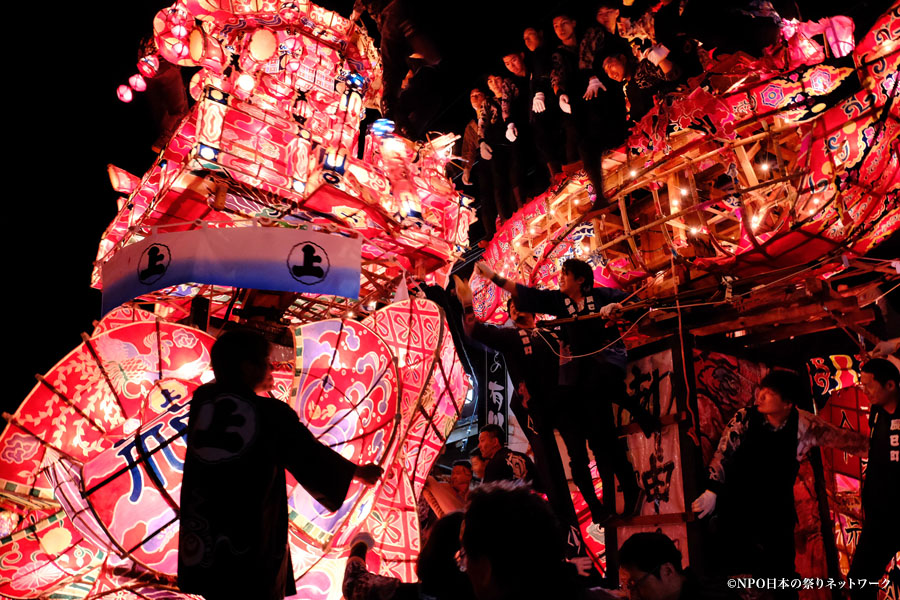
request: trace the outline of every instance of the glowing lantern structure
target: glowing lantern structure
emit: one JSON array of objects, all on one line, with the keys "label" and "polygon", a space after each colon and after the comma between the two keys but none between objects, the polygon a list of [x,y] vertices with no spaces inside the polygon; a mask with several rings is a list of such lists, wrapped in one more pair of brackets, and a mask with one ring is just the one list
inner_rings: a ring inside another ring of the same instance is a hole
[{"label": "glowing lantern structure", "polygon": [[391,304],[393,291],[407,272],[431,283],[445,283],[451,264],[465,248],[473,211],[442,174],[456,136],[446,135],[419,145],[401,138],[382,122],[366,135],[364,158],[356,158],[364,109],[379,102],[381,62],[368,36],[345,18],[307,2],[283,3],[277,11],[257,2],[212,3],[182,0],[159,12],[153,20],[154,43],[118,94],[126,102],[161,70],[161,61],[200,68],[190,86],[197,101],[143,177],[109,166],[110,183],[121,194],[120,211],[101,239],[91,285],[102,290],[104,267],[131,246],[165,231],[246,227],[319,232],[339,239],[362,239],[359,298],[306,293],[265,294],[215,284],[188,282],[141,295],[135,302],[154,305],[153,313],[127,304],[109,311],[82,343],[41,379],[0,435],[0,493],[8,535],[0,539],[0,595],[12,598],[54,597],[189,598],[175,588],[179,499],[189,401],[194,388],[212,379],[208,356],[215,337],[180,323],[199,299],[209,302],[209,319],[221,324],[261,306],[278,306],[277,321],[294,333],[276,375],[273,395],[292,406],[316,437],[357,463],[375,462],[385,467],[386,477],[371,489],[354,484],[342,509],[330,514],[289,478],[290,540],[299,598],[337,598],[349,540],[362,528],[377,538],[374,569],[412,581],[420,542],[415,499],[459,413],[469,388],[440,307],[423,299]]},{"label": "glowing lantern structure", "polygon": [[[852,24],[845,16],[825,19],[815,26],[834,47],[837,57],[852,53],[855,67],[823,62],[824,54],[794,66],[747,58],[716,63],[688,91],[669,94],[635,125],[626,145],[604,155],[604,191],[610,207],[592,212],[587,178],[580,174],[530,201],[500,228],[487,247],[484,258],[503,277],[540,287],[554,287],[563,260],[577,257],[592,263],[596,282],[613,287],[646,286],[639,297],[669,298],[674,293],[675,265],[690,270],[694,287],[726,277],[737,280],[775,270],[801,269],[802,277],[823,276],[843,270],[843,255],[862,256],[900,228],[900,157],[898,111],[900,56],[900,12],[895,1],[851,50],[846,35]],[[476,316],[498,324],[506,321],[505,299],[495,286],[479,279],[474,284]],[[720,81],[708,73],[727,73]],[[665,280],[652,281],[663,272]],[[805,269],[815,261],[818,269]]]}]

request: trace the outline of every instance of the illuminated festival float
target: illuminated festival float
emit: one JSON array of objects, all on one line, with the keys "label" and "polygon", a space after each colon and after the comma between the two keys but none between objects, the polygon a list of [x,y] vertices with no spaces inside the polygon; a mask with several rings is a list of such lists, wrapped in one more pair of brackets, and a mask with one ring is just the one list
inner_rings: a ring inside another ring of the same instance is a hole
[{"label": "illuminated festival float", "polygon": [[[199,67],[188,89],[196,103],[175,126],[151,168],[140,177],[108,167],[121,208],[101,239],[91,284],[103,292],[103,315],[89,336],[42,377],[9,421],[0,439],[0,595],[11,598],[189,598],[175,587],[179,499],[189,401],[193,390],[212,379],[209,350],[225,323],[237,321],[266,333],[280,354],[274,395],[294,408],[316,437],[356,463],[376,462],[386,474],[372,489],[354,483],[341,510],[330,514],[289,477],[290,544],[299,598],[337,598],[351,538],[362,530],[376,538],[369,568],[412,582],[421,539],[416,504],[443,447],[449,442],[473,385],[459,358],[443,307],[406,293],[408,280],[445,288],[453,264],[469,255],[468,229],[475,219],[469,199],[444,174],[458,136],[447,134],[416,143],[397,134],[391,121],[376,120],[359,141],[363,110],[381,105],[381,66],[378,51],[360,25],[308,2],[180,0],[157,14],[136,74],[117,90],[125,102],[170,66]],[[604,531],[589,531],[590,515],[576,490],[573,495],[584,539],[599,569],[606,569],[605,545],[635,532],[659,529],[678,541],[688,561],[697,559],[691,503],[701,458],[708,462],[724,423],[748,402],[766,367],[738,356],[740,348],[839,327],[864,335],[880,290],[864,274],[900,278],[900,265],[863,256],[900,227],[900,77],[900,12],[895,4],[858,43],[832,39],[831,56],[852,56],[852,66],[831,66],[820,46],[796,43],[783,62],[736,56],[706,67],[705,83],[658,106],[638,124],[626,148],[605,156],[608,207],[592,211],[587,177],[576,173],[529,202],[490,239],[483,258],[504,277],[539,287],[554,287],[562,261],[575,256],[592,264],[597,283],[633,292],[623,336],[631,349],[627,389],[663,421],[663,430],[646,439],[624,413],[618,417],[645,495],[638,515]],[[809,542],[798,551],[798,571],[807,578],[845,573],[859,519],[860,462],[835,453],[822,464],[804,464],[794,493]],[[826,355],[808,365],[823,411],[836,423],[865,430],[866,398],[857,390],[859,358]],[[487,281],[474,279],[475,313],[484,322],[505,323],[505,298]],[[847,280],[840,294],[822,282]]]}]

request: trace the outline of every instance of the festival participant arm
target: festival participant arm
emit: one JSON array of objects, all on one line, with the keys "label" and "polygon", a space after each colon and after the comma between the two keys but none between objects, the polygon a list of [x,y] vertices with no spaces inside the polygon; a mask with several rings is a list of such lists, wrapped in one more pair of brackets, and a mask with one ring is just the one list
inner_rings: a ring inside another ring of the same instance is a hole
[{"label": "festival participant arm", "polygon": [[283,458],[285,467],[313,498],[330,511],[337,511],[345,500],[351,481],[356,478],[370,485],[376,482],[382,472],[381,467],[373,464],[357,465],[315,439],[308,429],[301,423],[296,413],[287,405],[279,402],[277,406],[279,412],[275,421],[280,429],[277,433],[278,437],[278,450]]},{"label": "festival participant arm", "polygon": [[454,274],[456,294],[463,307],[463,325],[466,336],[494,350],[505,353],[513,349],[518,342],[518,336],[512,329],[504,329],[480,323],[475,316],[472,304],[473,296],[470,285]]},{"label": "festival participant arm", "polygon": [[745,408],[737,411],[721,435],[718,446],[709,467],[709,478],[706,491],[697,498],[692,504],[692,510],[698,513],[698,518],[703,518],[715,510],[717,496],[726,483],[726,474],[730,463],[735,453],[740,446],[746,433],[749,424],[748,417],[748,412]]},{"label": "festival participant arm", "polygon": [[559,317],[568,316],[565,306],[562,293],[557,290],[543,290],[515,283],[494,272],[485,262],[482,261],[476,264],[476,269],[479,275],[490,280],[496,285],[509,292],[515,301],[516,307],[520,310],[535,313],[547,314]]},{"label": "festival participant arm", "polygon": [[805,410],[799,410],[798,437],[798,446],[797,453],[798,459],[803,458],[813,446],[833,448],[851,454],[864,457],[868,454],[869,444],[866,436],[851,430],[838,427]]}]

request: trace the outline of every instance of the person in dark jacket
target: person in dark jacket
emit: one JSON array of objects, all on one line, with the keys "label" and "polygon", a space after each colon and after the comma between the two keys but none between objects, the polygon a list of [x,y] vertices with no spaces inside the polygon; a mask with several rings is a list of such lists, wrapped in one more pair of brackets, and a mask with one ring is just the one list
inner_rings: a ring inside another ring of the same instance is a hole
[{"label": "person in dark jacket", "polygon": [[181,491],[178,566],[178,587],[185,592],[203,595],[208,600],[242,597],[275,600],[296,593],[288,543],[288,513],[285,468],[329,512],[340,508],[354,478],[372,486],[382,474],[382,468],[373,464],[358,466],[316,440],[287,403],[259,395],[273,388],[269,343],[257,332],[236,330],[221,335],[210,352],[216,381],[196,389],[191,402],[187,432],[187,447]]},{"label": "person in dark jacket", "polygon": [[518,311],[511,299],[507,304],[507,311],[516,328],[499,327],[478,322],[473,312],[471,287],[457,276],[454,276],[456,294],[463,306],[463,323],[466,334],[475,341],[503,354],[514,389],[511,407],[528,440],[533,452],[538,488],[545,492],[558,518],[572,528],[578,536],[578,524],[554,432],[560,411],[554,400],[558,389],[559,353],[560,341],[554,332],[538,330],[535,326],[535,315]]},{"label": "person in dark jacket", "polygon": [[[809,384],[801,376],[786,370],[773,370],[760,381],[755,406],[738,410],[723,432],[709,468],[709,477],[706,490],[691,506],[701,519],[716,511],[711,527],[717,540],[717,568],[724,574],[750,574],[757,577],[792,578],[795,574],[794,527],[797,517],[792,493],[800,462],[814,446],[828,446],[853,454],[865,454],[867,450],[866,438],[855,431],[839,428],[806,411],[798,409],[795,404],[810,400]],[[796,597],[796,590],[778,590],[785,597]]]},{"label": "person in dark jacket", "polygon": [[[615,403],[627,409],[648,435],[650,431],[659,429],[659,421],[628,396],[625,386],[626,349],[623,342],[607,328],[604,319],[593,318],[563,326],[561,336],[565,344],[560,358],[559,383],[565,390],[558,395],[570,403],[562,412],[565,418],[558,425],[569,453],[572,476],[590,509],[594,523],[605,523],[615,514],[615,477],[620,482],[625,502],[624,515],[630,515],[640,508],[640,492],[632,466],[617,435],[611,403]],[[611,318],[620,308],[626,294],[621,290],[593,286],[593,273],[589,264],[576,259],[569,259],[562,264],[558,290],[543,290],[514,283],[498,275],[484,262],[477,263],[476,268],[481,276],[509,292],[519,310],[564,318],[594,315]],[[585,442],[591,447],[603,485],[604,502],[596,497]]]},{"label": "person in dark jacket", "polygon": [[[868,582],[879,581],[891,559],[900,549],[900,461],[900,372],[890,361],[883,359],[871,359],[862,366],[861,381],[871,405],[869,420],[870,433],[867,464],[862,494],[864,521],[848,575],[849,582],[855,586],[862,581]],[[873,600],[877,593],[876,586],[867,583],[850,589],[853,600]]]},{"label": "person in dark jacket", "polygon": [[528,456],[522,453],[514,451],[504,445],[504,430],[499,426],[492,423],[481,428],[479,432],[479,448],[482,454],[487,461],[483,483],[505,480],[529,483],[534,480],[534,464]]}]

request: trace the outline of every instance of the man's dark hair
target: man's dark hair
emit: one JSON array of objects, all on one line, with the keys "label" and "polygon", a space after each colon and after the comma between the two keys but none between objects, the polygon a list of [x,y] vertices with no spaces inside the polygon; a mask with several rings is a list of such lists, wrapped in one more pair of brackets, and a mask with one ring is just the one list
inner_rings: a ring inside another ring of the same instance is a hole
[{"label": "man's dark hair", "polygon": [[883,386],[889,381],[894,381],[896,385],[900,388],[900,372],[895,365],[888,360],[880,358],[875,358],[866,362],[861,369],[862,372],[871,374],[878,383]]},{"label": "man's dark hair", "polygon": [[474,598],[469,579],[465,573],[461,573],[456,562],[456,554],[460,547],[460,531],[464,516],[461,510],[447,514],[432,525],[428,532],[417,561],[416,570],[424,592],[437,598],[450,598],[457,599]]},{"label": "man's dark hair", "polygon": [[577,279],[582,277],[583,281],[581,286],[581,290],[583,294],[589,293],[594,284],[593,270],[587,262],[577,259],[571,258],[563,262],[561,269]]},{"label": "man's dark hair", "polygon": [[766,388],[774,391],[780,395],[783,402],[804,406],[810,403],[811,393],[809,384],[807,379],[792,371],[781,369],[774,369],[767,374],[762,380],[759,385],[760,388]]},{"label": "man's dark hair", "polygon": [[507,300],[506,308],[507,312],[507,314],[510,314],[510,309],[512,306],[516,306],[517,310],[521,313],[530,314],[534,314],[527,311],[523,311],[519,309],[516,305],[515,300],[511,295]]},{"label": "man's dark hair", "polygon": [[658,576],[659,567],[667,563],[671,564],[678,573],[682,573],[682,555],[670,538],[661,532],[643,532],[632,535],[620,548],[618,555],[620,567],[634,568],[646,573],[654,573]]},{"label": "man's dark hair", "polygon": [[484,459],[480,450],[481,449],[476,447],[473,451],[469,453],[470,458],[476,458],[483,461]]},{"label": "man's dark hair", "polygon": [[479,429],[479,434],[484,432],[488,433],[494,437],[502,444],[504,443],[504,439],[505,437],[503,429],[499,425],[493,424],[489,424]]},{"label": "man's dark hair", "polygon": [[560,6],[550,12],[550,17],[551,21],[559,17],[564,17],[570,20],[578,22],[577,16],[574,11],[570,8],[566,6]]},{"label": "man's dark hair", "polygon": [[243,329],[235,329],[225,333],[217,339],[210,352],[211,364],[218,383],[253,383],[243,381],[244,372],[242,365],[247,363],[258,366],[266,363],[270,350],[270,344],[262,335],[255,331]]},{"label": "man's dark hair", "polygon": [[470,502],[466,512],[462,543],[468,559],[486,558],[491,564],[491,578],[507,598],[527,598],[552,597],[564,578],[560,574],[564,564],[564,537],[557,521],[547,502],[532,492],[528,486],[516,485],[506,480],[481,486],[470,493]]},{"label": "man's dark hair", "polygon": [[452,468],[459,467],[457,466],[463,467],[472,472],[473,468],[470,461],[460,459],[462,460],[457,460],[452,464]]}]

